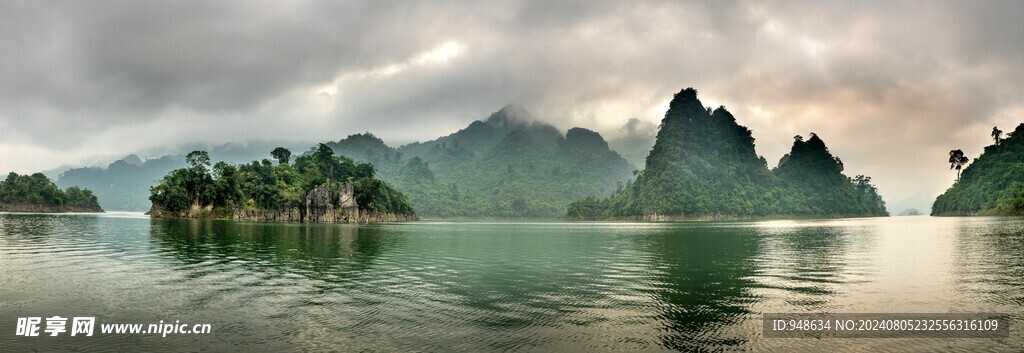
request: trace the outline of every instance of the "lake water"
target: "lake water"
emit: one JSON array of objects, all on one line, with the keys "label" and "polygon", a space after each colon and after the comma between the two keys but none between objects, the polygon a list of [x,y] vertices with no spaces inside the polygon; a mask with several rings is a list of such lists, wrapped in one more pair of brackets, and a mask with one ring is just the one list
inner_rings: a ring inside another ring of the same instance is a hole
[{"label": "lake water", "polygon": [[[1024,351],[1024,220],[1011,218],[952,218],[906,217],[812,221],[636,223],[459,223],[427,222],[362,226],[346,225],[243,223],[226,221],[152,220],[137,214],[73,215],[0,214],[0,351],[347,351],[734,351]],[[768,312],[1009,312],[1013,325],[1008,339],[768,339],[761,332],[761,314]],[[95,336],[15,337],[17,317],[49,317],[96,316]],[[99,323],[155,323],[161,320],[211,324],[210,335],[158,335],[100,334]]]}]

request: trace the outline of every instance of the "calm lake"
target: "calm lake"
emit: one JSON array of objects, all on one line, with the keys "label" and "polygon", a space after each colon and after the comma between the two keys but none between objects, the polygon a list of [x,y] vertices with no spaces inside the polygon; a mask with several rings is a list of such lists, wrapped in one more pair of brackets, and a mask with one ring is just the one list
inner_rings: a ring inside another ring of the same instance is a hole
[{"label": "calm lake", "polygon": [[[347,225],[244,223],[226,221],[152,220],[138,213],[95,215],[0,214],[0,351],[374,351],[724,351],[1024,351],[1024,220],[1015,218],[953,218],[905,217],[811,221],[637,223],[461,223],[425,222],[361,226]],[[1000,312],[1012,315],[1009,339],[764,339],[760,314],[767,312]],[[91,337],[49,336],[15,337],[17,317],[49,317],[96,316],[96,334]],[[100,334],[99,323],[155,323],[160,322],[209,323],[213,332],[203,335]]]}]

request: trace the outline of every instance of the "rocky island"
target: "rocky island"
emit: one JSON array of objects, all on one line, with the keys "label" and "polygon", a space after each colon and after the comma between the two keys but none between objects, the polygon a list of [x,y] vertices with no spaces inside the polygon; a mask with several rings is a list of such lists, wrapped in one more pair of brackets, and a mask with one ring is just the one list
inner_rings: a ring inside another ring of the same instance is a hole
[{"label": "rocky island", "polygon": [[83,189],[73,186],[63,190],[59,189],[51,180],[41,173],[37,173],[30,175],[19,175],[12,171],[0,185],[0,212],[23,212],[56,213],[76,212],[97,213],[104,212],[100,207],[96,198],[89,189]]},{"label": "rocky island", "polygon": [[308,154],[297,158],[290,164],[291,152],[280,147],[271,153],[277,161],[276,165],[268,159],[236,166],[221,161],[210,168],[209,155],[203,151],[194,151],[185,157],[190,167],[173,170],[151,189],[152,208],[147,214],[155,218],[217,218],[250,221],[308,222],[319,223],[366,223],[412,221],[418,220],[405,196],[386,183],[374,178],[374,168],[371,164],[357,163],[345,156],[335,156],[331,148],[321,144]]},{"label": "rocky island", "polygon": [[782,157],[775,169],[769,169],[766,160],[756,154],[752,132],[736,122],[735,117],[723,107],[715,109],[703,106],[694,88],[686,88],[675,95],[662,122],[653,148],[647,157],[645,169],[637,172],[636,181],[630,181],[608,198],[585,198],[569,205],[565,218],[572,220],[597,220],[616,219],[650,221],[763,218],[888,216],[885,205],[869,177],[861,175],[851,178],[843,175],[844,166],[841,160],[831,154],[824,142],[817,134],[810,133],[808,140],[796,135],[791,152]]}]

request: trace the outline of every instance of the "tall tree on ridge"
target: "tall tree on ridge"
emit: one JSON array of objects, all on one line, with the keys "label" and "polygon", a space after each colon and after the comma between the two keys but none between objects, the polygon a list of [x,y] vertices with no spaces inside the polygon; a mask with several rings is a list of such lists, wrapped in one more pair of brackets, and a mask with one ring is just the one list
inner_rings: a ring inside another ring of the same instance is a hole
[{"label": "tall tree on ridge", "polygon": [[290,160],[291,155],[292,155],[291,151],[283,147],[276,147],[270,154],[281,164],[288,164]]},{"label": "tall tree on ridge", "polygon": [[995,144],[999,144],[1001,140],[1001,138],[1003,131],[994,126],[991,133],[991,137],[993,137],[995,141]]},{"label": "tall tree on ridge", "polygon": [[960,174],[962,167],[968,163],[969,161],[968,157],[965,156],[963,151],[959,149],[949,151],[949,157],[950,169],[955,169],[957,172],[957,182],[960,178]]}]

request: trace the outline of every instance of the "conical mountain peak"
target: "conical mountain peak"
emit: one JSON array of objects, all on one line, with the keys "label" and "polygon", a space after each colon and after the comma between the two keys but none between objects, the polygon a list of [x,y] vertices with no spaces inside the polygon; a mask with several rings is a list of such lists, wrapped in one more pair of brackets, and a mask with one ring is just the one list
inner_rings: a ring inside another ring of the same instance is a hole
[{"label": "conical mountain peak", "polygon": [[498,111],[490,115],[485,122],[498,126],[525,125],[536,120],[532,114],[524,108],[517,105],[509,104]]},{"label": "conical mountain peak", "polygon": [[697,91],[692,88],[686,88],[675,94],[670,104],[664,120],[664,122],[669,122],[674,117],[681,117],[685,120],[692,120],[699,117],[705,117],[709,114],[697,97]]}]

